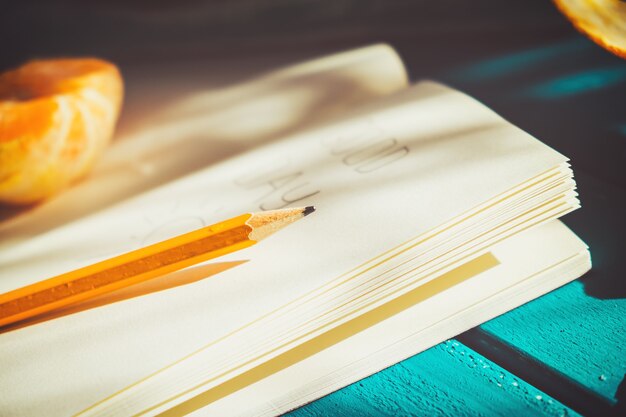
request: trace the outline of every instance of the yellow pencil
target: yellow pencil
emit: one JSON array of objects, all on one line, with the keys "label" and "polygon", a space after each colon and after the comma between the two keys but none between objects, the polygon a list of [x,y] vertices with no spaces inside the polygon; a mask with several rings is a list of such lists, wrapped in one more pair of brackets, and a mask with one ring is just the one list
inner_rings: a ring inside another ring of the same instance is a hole
[{"label": "yellow pencil", "polygon": [[313,212],[314,208],[310,206],[304,208],[286,209],[256,213],[249,213],[124,254],[30,285],[0,295],[0,327],[109,292],[135,284],[211,259],[248,247],[286,226]]}]

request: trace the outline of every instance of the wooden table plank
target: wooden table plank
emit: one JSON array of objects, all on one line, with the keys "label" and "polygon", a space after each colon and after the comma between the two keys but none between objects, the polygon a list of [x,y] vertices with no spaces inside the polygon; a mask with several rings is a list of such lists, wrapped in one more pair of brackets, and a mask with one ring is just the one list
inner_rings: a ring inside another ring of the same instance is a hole
[{"label": "wooden table plank", "polygon": [[617,390],[623,379],[626,372],[626,356],[622,347],[626,345],[626,336],[623,319],[626,315],[626,299],[598,299],[585,294],[583,282],[576,281],[481,326],[483,330],[514,346],[528,355],[571,378],[614,403]]},{"label": "wooden table plank", "polygon": [[449,340],[404,361],[287,414],[291,417],[346,416],[351,415],[366,416],[465,415],[487,416],[506,415],[545,416],[578,416],[577,413],[455,340]]}]

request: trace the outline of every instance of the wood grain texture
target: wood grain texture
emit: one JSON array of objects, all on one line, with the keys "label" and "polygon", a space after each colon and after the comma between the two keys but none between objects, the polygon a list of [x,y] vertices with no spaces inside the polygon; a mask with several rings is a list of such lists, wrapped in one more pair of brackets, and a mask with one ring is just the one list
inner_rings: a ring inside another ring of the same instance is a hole
[{"label": "wood grain texture", "polygon": [[290,417],[354,416],[370,417],[381,416],[486,416],[509,415],[540,416],[579,416],[575,412],[455,340],[450,340],[325,397],[287,414]]},{"label": "wood grain texture", "polygon": [[555,369],[586,387],[601,395],[612,402],[616,402],[616,393],[626,373],[626,362],[623,348],[626,344],[626,334],[623,321],[626,316],[626,299],[598,299],[585,294],[583,282],[576,281],[485,324],[481,328],[550,367]]}]

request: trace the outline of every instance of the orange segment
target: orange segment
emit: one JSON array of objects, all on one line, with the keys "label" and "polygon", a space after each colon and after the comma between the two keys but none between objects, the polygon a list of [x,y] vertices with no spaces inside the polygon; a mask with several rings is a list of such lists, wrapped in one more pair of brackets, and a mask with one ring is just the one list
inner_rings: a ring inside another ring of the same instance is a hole
[{"label": "orange segment", "polygon": [[561,12],[567,16],[577,29],[589,36],[592,40],[606,49],[623,58],[626,58],[626,3],[622,0],[554,0],[555,4],[559,8]]},{"label": "orange segment", "polygon": [[121,76],[116,66],[103,60],[88,58],[84,59],[64,59],[32,61],[16,69],[0,74],[0,201],[15,204],[30,204],[50,197],[87,173],[110,139],[119,114],[123,95],[123,85]]}]

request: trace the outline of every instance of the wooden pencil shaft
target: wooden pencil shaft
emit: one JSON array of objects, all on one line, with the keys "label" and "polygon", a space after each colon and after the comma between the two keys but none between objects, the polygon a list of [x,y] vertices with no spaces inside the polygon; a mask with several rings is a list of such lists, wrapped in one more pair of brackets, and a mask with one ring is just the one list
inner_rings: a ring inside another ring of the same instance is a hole
[{"label": "wooden pencil shaft", "polygon": [[245,248],[252,245],[283,227],[313,212],[315,207],[310,206],[304,208],[286,209],[243,215],[121,255],[0,295],[0,327],[122,288]]},{"label": "wooden pencil shaft", "polygon": [[252,216],[247,214],[161,242],[73,271],[0,295],[0,326],[27,318],[153,278],[201,262],[239,250],[257,243],[248,237],[253,228],[245,222]]}]

